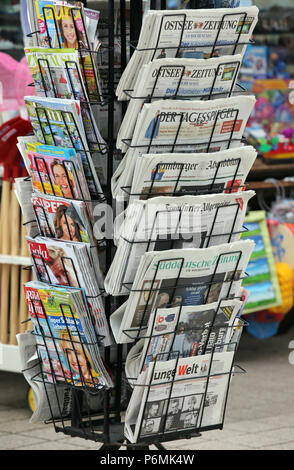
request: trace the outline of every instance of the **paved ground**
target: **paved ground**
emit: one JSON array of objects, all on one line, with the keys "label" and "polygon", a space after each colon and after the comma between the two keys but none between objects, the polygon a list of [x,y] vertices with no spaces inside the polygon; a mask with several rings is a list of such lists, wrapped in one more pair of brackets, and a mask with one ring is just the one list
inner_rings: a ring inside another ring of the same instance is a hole
[{"label": "paved ground", "polygon": [[[294,450],[294,365],[289,365],[289,342],[294,339],[294,328],[285,334],[261,341],[255,339],[247,334],[243,334],[237,357],[237,363],[247,370],[247,374],[234,376],[231,386],[228,402],[224,429],[204,433],[201,437],[189,440],[167,443],[166,447],[172,449],[186,449],[190,450],[247,449]],[[55,433],[51,425],[38,424],[33,425],[29,423],[30,413],[26,404],[27,385],[22,376],[18,374],[0,372],[0,449],[52,450],[57,449],[73,450],[97,449],[99,444]]]}]

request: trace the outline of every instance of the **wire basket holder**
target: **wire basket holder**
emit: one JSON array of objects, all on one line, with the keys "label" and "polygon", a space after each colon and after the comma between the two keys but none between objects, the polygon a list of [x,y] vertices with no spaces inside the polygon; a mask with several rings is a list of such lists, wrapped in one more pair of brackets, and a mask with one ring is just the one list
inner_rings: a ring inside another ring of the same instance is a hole
[{"label": "wire basket holder", "polygon": [[[238,344],[238,339],[224,345],[231,349],[233,357],[229,368],[219,372],[214,372],[213,367],[217,346],[212,347],[209,363],[202,363],[199,375],[194,375],[198,378],[193,379],[186,377],[175,379],[181,356],[179,352],[158,354],[152,364],[152,370],[150,375],[143,384],[135,383],[132,387],[141,389],[144,397],[143,418],[140,423],[136,444],[144,443],[151,444],[182,439],[187,439],[198,436],[200,431],[205,431],[223,428],[230,382],[233,374],[246,372],[239,366],[234,365],[234,359]],[[209,388],[211,381],[222,380],[226,383],[224,393],[222,397],[222,409],[220,415],[219,422],[213,425],[204,425],[205,410],[217,399]],[[157,363],[170,360],[175,364],[171,365],[172,371],[170,379],[160,381],[155,379]],[[178,390],[181,384],[183,389],[185,384],[189,384],[191,392],[184,394]],[[151,416],[150,409],[156,403],[156,411]],[[241,320],[238,329],[244,328]],[[202,386],[194,386],[198,381]],[[193,385],[195,390],[193,394]]]},{"label": "wire basket holder", "polygon": [[[157,265],[153,277],[150,281],[146,281],[146,288],[142,289],[135,289],[132,282],[123,282],[122,284],[130,293],[135,292],[140,294],[143,301],[141,310],[136,312],[136,325],[130,329],[123,332],[130,338],[130,331],[135,333],[132,337],[133,340],[138,339],[142,331],[146,331],[150,315],[153,310],[160,307],[162,294],[168,296],[168,301],[161,306],[167,305],[174,306],[181,305],[183,301],[181,293],[181,289],[188,289],[196,292],[200,290],[201,300],[198,304],[203,305],[215,301],[210,296],[213,286],[215,291],[212,296],[216,296],[215,300],[217,301],[224,284],[229,284],[226,289],[225,299],[230,299],[233,283],[242,279],[240,270],[238,270],[242,256],[242,251],[236,251],[234,252],[226,252],[219,254],[215,261],[215,265],[213,273],[207,276],[205,281],[196,282],[188,278],[181,277],[185,259],[180,257],[161,259]],[[173,279],[162,282],[158,277],[158,273],[160,268],[163,263],[178,263],[178,272]],[[222,258],[228,255],[236,257],[236,263],[232,272],[224,273],[218,272],[218,268]]]},{"label": "wire basket holder", "polygon": [[[164,214],[171,214],[170,210],[166,209],[156,211],[153,218],[148,239],[141,239],[135,236],[131,239],[126,238],[122,233],[121,238],[129,245],[128,258],[131,258],[133,250],[138,250],[141,256],[144,252],[168,250],[174,249],[176,244],[180,244],[181,247],[185,247],[185,241],[190,248],[193,242],[195,248],[200,248],[212,246],[214,240],[218,237],[224,238],[223,243],[230,243],[233,236],[242,234],[247,231],[246,226],[242,225],[242,230],[236,230],[236,226],[240,209],[240,203],[236,202],[225,206],[217,206],[210,229],[208,233],[201,233],[199,226],[196,233],[189,232],[190,238],[187,237],[187,231],[181,231],[181,222],[184,209],[178,208],[172,211],[173,216],[175,213],[177,217],[175,224],[172,228],[171,233],[165,232],[156,234],[156,227],[162,227],[161,219]],[[223,211],[228,208],[231,208],[231,213],[233,214],[231,227],[225,230],[225,233],[217,233],[217,228],[218,221],[222,219],[223,215]],[[123,282],[127,273],[124,273],[121,284],[129,290],[130,284]],[[192,231],[196,229],[192,227]],[[166,222],[164,218],[162,219]]]},{"label": "wire basket holder", "polygon": [[[184,113],[174,113],[175,118],[178,117],[178,125],[174,132],[175,136],[173,142],[158,144],[154,143],[155,130],[160,122],[161,116],[165,116],[163,112],[160,113],[155,117],[151,132],[150,138],[148,143],[144,145],[131,145],[131,139],[122,139],[122,142],[129,148],[142,149],[142,153],[148,154],[155,150],[155,153],[162,153],[161,149],[170,153],[174,153],[178,150],[189,147],[189,151],[193,151],[200,147],[202,152],[208,153],[216,150],[212,145],[217,146],[217,151],[220,145],[225,145],[228,150],[234,142],[239,142],[240,140],[233,137],[235,132],[238,128],[239,123],[238,118],[239,114],[239,110],[235,108],[230,111],[233,117],[232,125],[229,129],[230,134],[227,139],[217,140],[214,138],[221,111],[218,111],[212,125],[212,129],[207,142],[197,143],[199,142],[179,142],[181,128],[184,120]],[[202,188],[182,191],[177,187],[185,182],[181,177],[185,166],[183,163],[176,161],[173,163],[179,167],[179,173],[175,185],[174,190],[163,194],[176,196],[183,195],[191,195],[208,194],[211,192],[223,192],[223,187],[219,191],[215,182],[218,176],[221,166],[224,161],[220,161],[217,166],[211,185],[207,188],[201,189]],[[159,171],[162,166],[164,168],[165,163],[159,163],[156,167],[156,171],[152,177],[151,184],[146,194],[133,193],[130,186],[122,186],[121,190],[131,196],[140,196],[143,198],[147,198],[158,195],[155,188],[157,179],[159,180]],[[232,181],[227,184],[226,192],[233,192],[242,188],[236,179],[241,162],[241,158],[235,158],[236,170]],[[241,141],[245,142],[242,137]]]},{"label": "wire basket holder", "polygon": [[[97,187],[88,154],[93,152],[93,151],[86,149],[81,136],[80,130],[79,130],[72,112],[61,111],[61,117],[69,139],[68,147],[75,149],[79,153],[83,155],[87,165],[87,170],[90,174],[93,183],[95,187],[94,196],[91,200],[92,201],[96,200],[100,201],[104,198],[104,194],[100,192],[98,187]],[[48,136],[49,134],[55,146],[59,146],[52,128],[48,114],[46,109],[39,107],[35,107],[38,124],[38,127],[41,132],[43,139],[43,144],[48,144]],[[75,133],[78,137],[78,143],[75,139]],[[100,151],[103,144],[99,142]],[[72,133],[70,126],[74,129]],[[45,129],[44,126],[44,121],[45,123]]]},{"label": "wire basket holder", "polygon": [[[87,35],[85,23],[84,18],[82,11],[80,7],[74,7],[70,8],[70,12],[75,31],[76,37],[79,38],[80,32],[77,27],[76,22],[74,16],[75,12],[80,12],[80,17],[82,22],[84,35],[84,40],[86,44],[84,44],[82,40],[78,39],[78,45],[79,61],[81,66],[84,79],[85,87],[87,91],[87,95],[91,100],[91,95],[95,96],[95,101],[102,102],[102,97],[100,93],[98,79],[96,72],[96,67],[92,55],[98,52],[91,50],[89,42]],[[62,44],[60,40],[58,27],[57,20],[53,6],[44,6],[42,10],[49,46],[51,49],[56,47],[52,44],[52,40],[49,31],[46,15],[46,11],[49,10],[54,22],[55,32],[58,44],[58,48],[62,49]],[[85,66],[85,56],[89,54],[91,69],[92,67],[93,72],[94,82],[95,86],[94,92],[91,92],[89,86],[87,78],[87,74]],[[40,31],[36,31],[35,33],[40,33]]]},{"label": "wire basket holder", "polygon": [[[214,310],[209,310],[212,314],[208,319],[207,315],[202,327],[195,326],[198,319],[192,320],[192,324],[187,327],[181,318],[183,307],[182,301],[177,307],[166,305],[167,312],[170,309],[178,309],[178,313],[169,313],[168,316],[172,326],[171,328],[166,328],[158,327],[159,315],[158,311],[159,307],[154,308],[154,313],[150,317],[148,326],[124,330],[124,334],[131,339],[135,339],[133,333],[136,335],[135,342],[142,340],[146,343],[144,348],[145,354],[142,350],[141,366],[139,368],[139,373],[142,372],[163,353],[156,353],[156,351],[161,349],[158,344],[163,346],[165,354],[169,353],[170,359],[177,355],[180,357],[188,357],[210,353],[214,350],[221,353],[231,342],[227,343],[226,338],[232,338],[236,325],[240,320],[236,318],[233,324],[229,324],[230,317],[232,313],[233,309],[227,306],[222,306],[223,301],[240,299],[240,297],[220,299],[217,306]],[[193,338],[186,350],[179,351],[175,350],[174,344],[177,336],[184,334],[189,331],[189,336]],[[218,320],[218,314],[224,311],[228,321]],[[138,377],[125,377],[130,382],[135,383]],[[204,303],[202,306],[204,313],[207,313],[207,307]],[[242,327],[246,324],[242,319]],[[176,317],[175,325],[173,321]]]}]

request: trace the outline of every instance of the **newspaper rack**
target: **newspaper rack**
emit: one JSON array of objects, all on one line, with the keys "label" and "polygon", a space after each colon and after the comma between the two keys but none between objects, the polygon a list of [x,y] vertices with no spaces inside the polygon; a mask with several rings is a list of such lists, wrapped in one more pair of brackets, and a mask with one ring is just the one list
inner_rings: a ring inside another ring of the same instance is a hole
[{"label": "newspaper rack", "polygon": [[[121,414],[125,409],[124,384],[128,379],[123,377],[123,345],[117,344],[115,350],[115,359],[112,364],[115,388],[111,391],[91,380],[85,379],[83,373],[81,383],[77,384],[71,375],[66,374],[63,370],[56,372],[56,366],[50,358],[47,373],[41,370],[43,362],[39,353],[38,359],[40,368],[34,379],[44,388],[50,410],[51,418],[47,422],[53,424],[56,432],[60,432],[73,437],[78,437],[103,443],[99,450],[109,450],[118,449],[124,445],[129,449],[148,449],[151,444],[158,449],[164,449],[161,442],[196,436],[207,429],[201,426],[203,412],[198,413],[197,421],[183,430],[175,429],[175,432],[166,432],[167,415],[163,422],[164,426],[161,432],[151,436],[145,435],[141,428],[138,444],[132,444],[125,439]],[[114,0],[108,0],[108,91],[109,97],[107,103],[102,103],[96,76],[95,81],[97,93],[93,101],[85,79],[86,90],[89,100],[84,101],[85,107],[93,104],[108,105],[108,137],[105,149],[107,153],[107,190],[105,197],[108,203],[113,204],[110,192],[114,150],[114,69]],[[130,0],[131,24],[130,33],[131,41],[138,40],[141,17],[134,17],[134,12],[142,9],[142,0]],[[121,16],[122,69],[126,63],[126,39],[125,35],[126,23],[126,1],[120,0]],[[240,41],[243,28],[247,27],[247,13],[240,13],[238,36],[235,42],[227,44],[219,44],[223,47],[232,46],[234,53],[239,45],[245,44]],[[144,321],[147,312],[151,291],[156,291],[155,283],[156,277],[155,273],[154,284],[148,290],[146,306],[136,333],[138,339],[144,337],[145,326]],[[238,268],[241,257],[240,251],[235,268],[225,281],[229,283],[226,298],[233,298],[230,293],[234,280],[240,280]],[[233,362],[231,369],[227,371],[228,381],[222,418],[221,422],[209,429],[223,428],[224,418],[231,376],[239,371],[233,369]],[[93,66],[93,54],[98,53],[81,47],[78,49],[83,78],[78,74],[82,84],[86,75],[83,57],[84,52],[89,54]],[[37,274],[48,275],[45,262],[40,255],[32,256]],[[217,279],[217,269],[220,257],[227,254],[223,252],[219,257],[210,282],[206,283],[205,303],[208,299],[212,286],[219,283]],[[47,337],[40,327],[36,337],[37,343],[46,347],[47,342],[51,340],[56,350],[56,338],[52,336]],[[110,267],[113,256],[113,241],[107,238],[105,263],[106,271]],[[214,42],[211,46],[211,56],[216,55],[222,25],[228,15],[224,15]],[[112,312],[112,299],[101,291],[104,298],[106,314],[108,318]],[[205,377],[207,381],[205,390],[200,398],[203,406],[207,400],[207,390],[212,373],[210,367]],[[239,320],[237,339],[228,345],[235,353],[244,323]],[[219,191],[215,183],[219,169],[218,166],[210,187],[205,190],[205,194]],[[106,368],[111,362],[110,347],[101,350]],[[68,395],[70,406],[64,411],[59,395],[65,391]],[[170,302],[176,299],[176,294],[180,278],[180,270],[174,285],[170,287],[172,294]],[[235,182],[240,162],[236,158],[236,172],[228,192],[240,189]],[[93,152],[90,145],[95,144],[101,150],[104,144],[97,142],[87,142],[90,150],[76,149],[85,153],[86,157]],[[77,348],[83,346],[80,336],[76,341],[70,340],[73,353],[77,356]],[[178,145],[177,141],[183,117],[181,116],[174,142],[170,144],[173,153]],[[148,196],[152,195],[160,165],[157,166]],[[228,144],[228,149],[233,139],[234,130],[238,117],[238,109],[236,114]],[[182,168],[180,167],[179,175],[172,195],[181,194],[177,189],[181,179]],[[217,115],[207,147],[207,153],[210,149],[217,121]],[[149,153],[153,145],[153,136],[156,125],[156,121],[146,153]],[[45,110],[40,108],[37,114],[44,141],[46,142],[39,113]],[[58,405],[57,411],[52,409],[51,396],[54,396]],[[47,116],[44,112],[53,143],[56,143],[50,126]],[[172,49],[190,49],[181,45],[182,29],[179,44]],[[62,305],[61,310],[62,315],[70,310],[70,306]],[[71,133],[68,131],[71,147],[76,148]],[[168,404],[170,404],[173,385],[171,380]],[[228,234],[229,240],[234,233],[235,221],[232,228]],[[154,50],[155,56],[160,39],[160,33]],[[161,8],[166,8],[166,2],[161,0]],[[101,193],[97,192],[97,201],[101,201]],[[125,284],[128,290],[132,291],[132,285]],[[74,87],[71,81],[72,93],[76,97]],[[214,320],[210,326],[211,331],[215,327]],[[102,338],[97,337],[97,343],[99,346]],[[154,8],[155,1],[151,0],[151,8]],[[56,32],[58,27],[53,13]],[[50,81],[53,78],[48,66]],[[83,372],[78,360],[79,372]],[[152,384],[150,382],[147,386],[149,392]],[[130,192],[130,188],[125,186],[124,190]],[[62,117],[66,127],[66,116]],[[70,70],[72,63],[65,66]],[[48,26],[45,20],[45,26],[48,34]],[[30,35],[39,33],[39,31],[33,31]],[[215,235],[211,232],[209,240]],[[48,35],[50,47],[51,37]],[[213,95],[212,89],[208,97]],[[33,309],[37,307],[33,301]],[[180,14],[184,19],[186,14]],[[53,92],[57,90],[52,86]],[[240,368],[240,372],[246,372]],[[76,30],[77,26],[73,21]]]}]

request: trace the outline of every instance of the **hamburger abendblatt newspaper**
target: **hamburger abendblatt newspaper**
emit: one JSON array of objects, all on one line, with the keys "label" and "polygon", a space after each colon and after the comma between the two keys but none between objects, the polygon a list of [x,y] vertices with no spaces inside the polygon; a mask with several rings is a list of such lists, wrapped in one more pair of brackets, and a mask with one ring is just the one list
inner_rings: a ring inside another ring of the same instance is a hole
[{"label": "hamburger abendblatt newspaper", "polygon": [[253,6],[232,9],[180,10],[182,11],[177,14],[172,10],[151,10],[147,12],[143,22],[137,47],[126,67],[118,85],[116,93],[121,100],[124,89],[133,89],[140,69],[145,64],[154,59],[181,56],[179,57],[208,58],[212,55],[219,56],[234,54],[244,54],[246,46],[250,39],[258,19],[258,7]]},{"label": "hamburger abendblatt newspaper", "polygon": [[211,95],[214,97],[224,97],[229,93],[233,91],[242,59],[240,55],[235,56],[226,56],[218,58],[204,59],[163,59],[155,60],[143,66],[139,73],[134,89],[130,95],[132,98],[129,103],[128,107],[120,128],[117,139],[117,147],[125,150],[126,146],[121,142],[121,138],[131,138],[139,112],[146,99],[159,99],[165,97],[170,98],[175,96],[179,99],[194,99]]},{"label": "hamburger abendblatt newspaper", "polygon": [[146,154],[137,159],[133,178],[132,187],[125,192],[130,194],[130,202],[138,198],[142,199],[158,195],[167,195],[171,196],[175,193],[186,194],[199,194],[229,192],[236,192],[242,189],[248,174],[255,160],[257,153],[253,147],[249,146],[244,146],[239,148],[225,150],[213,153],[196,153]]},{"label": "hamburger abendblatt newspaper", "polygon": [[128,199],[123,188],[132,186],[134,170],[137,160],[142,154],[154,153],[182,152],[187,153],[216,152],[230,148],[240,147],[240,143],[249,117],[256,101],[254,96],[237,96],[229,98],[208,101],[168,100],[161,100],[148,104],[144,104],[137,121],[130,147],[114,174],[112,178],[112,193],[115,198],[120,197]]},{"label": "hamburger abendblatt newspaper", "polygon": [[216,353],[212,354],[153,362],[149,365],[148,369],[141,373],[133,392],[127,409],[125,421],[125,436],[133,443],[143,438],[158,436],[162,433],[166,434],[184,431],[201,429],[207,426],[216,426],[222,423],[234,355],[233,352]]},{"label": "hamburger abendblatt newspaper", "polygon": [[218,301],[227,297],[233,298],[238,296],[242,281],[254,244],[253,240],[243,240],[203,249],[185,248],[174,250],[147,252],[141,257],[133,284],[126,285],[130,293],[124,309],[120,308],[110,316],[110,322],[115,339],[117,343],[125,343],[132,342],[132,331],[136,332],[148,325],[149,317],[153,310],[167,304],[174,305],[200,305]]},{"label": "hamburger abendblatt newspaper", "polygon": [[118,247],[111,266],[105,279],[105,289],[113,295],[119,295],[128,294],[128,288],[124,286],[133,282],[141,256],[147,251],[160,251],[172,248],[176,249],[187,248],[203,248],[235,241],[239,239],[247,208],[248,201],[255,195],[254,191],[244,191],[230,194],[214,194],[202,196],[158,197],[143,201],[136,200],[128,206],[125,215],[125,219],[119,231]]}]

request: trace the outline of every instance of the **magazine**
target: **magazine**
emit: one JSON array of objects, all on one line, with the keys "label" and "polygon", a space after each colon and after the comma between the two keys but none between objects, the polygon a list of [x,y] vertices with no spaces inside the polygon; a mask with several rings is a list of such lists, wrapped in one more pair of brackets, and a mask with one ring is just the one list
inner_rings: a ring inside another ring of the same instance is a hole
[{"label": "magazine", "polygon": [[[94,40],[93,35],[93,29],[96,31],[98,19],[88,14],[88,18],[86,23],[85,16],[82,2],[76,2],[78,5],[72,5],[50,0],[35,0],[35,14],[37,19],[39,32],[38,36],[39,46],[47,48],[53,48],[66,49],[71,48],[79,51],[79,61],[89,99],[101,101],[101,93],[99,81],[99,76],[97,71],[95,58],[93,57],[91,48]],[[94,20],[94,27],[87,28],[87,24],[92,23]],[[89,29],[92,36],[90,41],[88,34]]]},{"label": "magazine", "polygon": [[80,155],[72,148],[63,148],[50,145],[45,145],[38,143],[25,142],[25,151],[29,164],[30,174],[34,191],[38,192],[70,199],[82,199],[89,202],[90,196],[87,184]]},{"label": "magazine", "polygon": [[66,199],[35,194],[33,194],[31,201],[38,224],[40,234],[44,237],[54,238],[68,241],[72,241],[95,244],[86,204],[81,201],[69,201]]},{"label": "magazine", "polygon": [[136,199],[146,199],[158,195],[173,195],[217,193],[234,193],[242,190],[248,174],[257,156],[257,151],[251,146],[244,146],[242,147],[209,153],[196,153],[146,154],[137,159],[131,188],[125,188],[125,192],[130,195],[130,202]]},{"label": "magazine", "polygon": [[42,96],[55,98],[70,99],[87,100],[87,95],[84,86],[78,60],[78,52],[74,49],[55,49],[33,48],[26,48],[25,53],[34,83],[37,96]]},{"label": "magazine", "polygon": [[123,223],[117,230],[117,249],[110,268],[105,279],[105,287],[108,292],[114,295],[119,295],[125,292],[124,284],[131,284],[134,280],[141,257],[147,251],[160,251],[170,249],[193,248],[204,248],[235,241],[239,239],[241,234],[244,230],[243,224],[247,209],[248,201],[255,195],[255,191],[243,191],[238,193],[228,194],[214,194],[202,196],[158,197],[143,201],[136,200],[128,206]]},{"label": "magazine", "polygon": [[225,409],[227,394],[230,382],[234,356],[234,351],[210,354],[168,360],[168,354],[164,359],[152,362],[148,368],[141,373],[135,386],[126,412],[125,423],[125,436],[130,442],[135,443],[141,440],[146,441],[148,437],[153,438],[161,435],[165,436],[172,433],[179,439],[182,431],[183,438],[186,431],[197,431],[209,426],[218,427],[222,425]]},{"label": "magazine", "polygon": [[148,325],[150,315],[154,309],[164,307],[168,305],[173,306],[180,304],[184,306],[194,305],[193,306],[216,302],[238,296],[242,281],[254,244],[252,240],[244,240],[202,249],[188,248],[177,250],[171,250],[147,252],[141,257],[133,284],[124,284],[124,293],[130,293],[124,310],[120,308],[111,315],[110,320],[112,331],[117,343],[127,343],[132,342],[132,329],[136,332]]},{"label": "magazine", "polygon": [[32,239],[27,237],[28,248],[33,264],[34,273],[37,280],[43,283],[82,288],[84,289],[93,325],[97,335],[103,337],[103,345],[108,346],[112,341],[105,315],[100,288],[103,280],[96,275],[100,265],[97,266],[97,257],[93,258],[94,250],[91,250],[89,245],[79,242],[67,242],[40,237]]},{"label": "magazine", "polygon": [[[89,150],[81,117],[81,111],[79,102],[75,100],[66,100],[31,96],[24,98],[33,129],[35,135],[38,141],[44,144],[51,145],[58,147],[74,148],[81,158],[90,193],[93,198],[101,198],[102,191]],[[102,137],[101,144],[103,144]]]},{"label": "magazine", "polygon": [[91,106],[89,106],[89,99],[87,91],[85,87],[78,60],[78,53],[73,49],[61,49],[27,48],[25,51],[28,62],[36,88],[36,95],[41,96],[65,99],[73,99],[80,100],[81,114],[90,150],[101,152],[100,140],[102,142],[101,138]]},{"label": "magazine", "polygon": [[246,46],[250,39],[258,19],[258,8],[254,6],[231,9],[210,9],[198,10],[189,9],[178,12],[171,10],[149,10],[144,18],[137,46],[120,80],[116,93],[120,97],[124,89],[133,89],[140,70],[143,65],[155,59],[171,57],[202,58],[209,58],[213,56],[218,56],[239,54],[243,56]]},{"label": "magazine", "polygon": [[127,198],[126,193],[120,188],[132,185],[134,169],[137,159],[143,154],[177,152],[191,153],[216,152],[230,148],[239,147],[247,121],[256,101],[254,96],[236,96],[229,98],[208,101],[186,100],[159,100],[149,104],[144,104],[137,121],[130,146],[126,154],[112,178],[112,193],[114,198],[120,197]]},{"label": "magazine", "polygon": [[27,303],[37,341],[38,352],[42,362],[44,379],[48,382],[66,383],[89,388],[113,387],[112,381],[102,362],[89,310],[86,306],[86,303],[82,289],[66,287],[53,287],[34,281],[24,284]]}]

